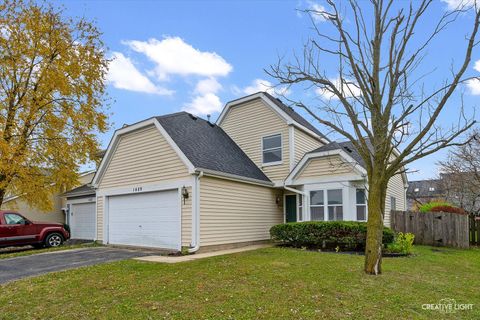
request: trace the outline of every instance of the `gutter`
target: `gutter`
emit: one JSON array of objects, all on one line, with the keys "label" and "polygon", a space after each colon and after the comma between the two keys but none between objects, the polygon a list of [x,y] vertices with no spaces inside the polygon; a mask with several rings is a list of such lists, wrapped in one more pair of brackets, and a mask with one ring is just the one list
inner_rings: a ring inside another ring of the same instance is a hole
[{"label": "gutter", "polygon": [[195,171],[204,173],[205,175],[220,178],[247,183],[249,183],[263,186],[274,187],[274,183],[270,181],[259,180],[259,179],[245,177],[233,174],[226,173],[218,171],[202,168],[196,168]]},{"label": "gutter", "polygon": [[195,178],[195,185],[193,206],[192,219],[192,247],[188,249],[188,253],[193,253],[197,252],[200,248],[200,197],[199,199],[200,193],[200,180],[205,173],[201,170]]}]

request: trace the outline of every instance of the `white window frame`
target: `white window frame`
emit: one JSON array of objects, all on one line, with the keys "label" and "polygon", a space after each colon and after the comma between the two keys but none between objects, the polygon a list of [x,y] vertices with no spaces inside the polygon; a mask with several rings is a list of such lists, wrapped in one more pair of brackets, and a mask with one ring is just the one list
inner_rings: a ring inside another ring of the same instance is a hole
[{"label": "white window frame", "polygon": [[[304,221],[305,219],[305,199],[304,199],[302,194],[297,194],[297,221],[300,222]],[[301,215],[300,213],[301,211]]]},{"label": "white window frame", "polygon": [[[355,210],[356,217],[356,221],[367,221],[368,219],[367,201],[367,193],[365,188],[355,188],[355,206],[356,212]],[[356,194],[357,190],[363,190],[365,195],[365,203],[363,204],[359,204],[357,201]],[[358,213],[357,211],[358,207],[365,207],[365,219],[363,220],[358,220]]]},{"label": "white window frame", "polygon": [[[263,167],[267,166],[278,165],[283,163],[283,137],[281,133],[275,133],[277,134],[273,134],[261,137],[261,149],[262,165]],[[275,149],[280,149],[280,153],[281,159],[280,161],[270,162],[265,163],[264,160],[264,152],[266,151],[277,150]],[[265,150],[264,147],[264,139],[267,138],[276,137],[274,136],[279,136],[280,138],[280,147],[278,148],[270,148]]]},{"label": "white window frame", "polygon": [[[344,218],[345,213],[344,210],[345,206],[344,199],[343,188],[328,188],[330,189],[326,189],[324,193],[324,199],[326,199],[325,203],[326,207],[325,209],[325,213],[324,217],[327,219],[324,221],[345,221]],[[328,193],[328,191],[332,191],[333,190],[340,190],[341,192],[341,198],[342,200],[341,205],[335,204],[329,204]],[[329,217],[329,207],[337,207],[340,206],[342,207],[342,220],[330,220]]]}]

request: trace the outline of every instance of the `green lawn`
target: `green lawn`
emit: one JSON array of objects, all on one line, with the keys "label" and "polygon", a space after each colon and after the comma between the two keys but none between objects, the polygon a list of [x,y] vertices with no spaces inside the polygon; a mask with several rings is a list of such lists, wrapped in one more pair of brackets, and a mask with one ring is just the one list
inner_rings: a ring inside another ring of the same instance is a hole
[{"label": "green lawn", "polygon": [[[435,249],[428,247],[416,247],[416,256],[408,258],[384,258],[384,274],[380,276],[368,276],[362,273],[363,257],[344,254],[310,252],[292,249],[272,248],[176,264],[158,264],[130,260],[57,273],[11,283],[0,287],[0,319],[170,319],[443,319],[480,319],[480,249],[467,250]],[[474,303],[473,311],[459,311],[451,316],[434,311],[422,310],[422,304],[435,303],[444,298],[453,298],[459,303]]]},{"label": "green lawn", "polygon": [[[86,244],[64,245],[63,245],[59,247],[49,248],[35,249],[31,249],[23,250],[23,247],[18,247],[18,251],[14,249],[13,248],[13,252],[9,252],[5,253],[5,252],[0,253],[0,259],[5,259],[10,258],[30,255],[48,252],[60,251],[76,249],[92,247],[99,246],[98,244],[94,243],[84,243]],[[2,319],[1,317],[0,320]]]}]

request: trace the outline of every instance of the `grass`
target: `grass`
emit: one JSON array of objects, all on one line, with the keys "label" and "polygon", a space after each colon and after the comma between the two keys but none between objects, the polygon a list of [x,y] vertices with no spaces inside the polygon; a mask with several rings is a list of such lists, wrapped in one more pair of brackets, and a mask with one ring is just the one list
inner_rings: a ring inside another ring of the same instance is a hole
[{"label": "grass", "polygon": [[[48,252],[61,251],[75,249],[91,247],[99,246],[98,244],[94,243],[84,243],[86,244],[67,245],[63,245],[59,247],[50,248],[34,249],[28,249],[24,250],[23,247],[18,247],[18,252],[15,248],[13,252],[0,253],[0,260],[10,258],[24,256]],[[0,319],[2,319],[1,316]]]},{"label": "grass", "polygon": [[[19,281],[0,286],[0,319],[178,319],[443,319],[480,319],[480,250],[437,249],[428,247],[415,247],[415,256],[407,258],[384,258],[384,273],[380,276],[369,276],[361,272],[364,257],[354,255],[312,252],[285,248],[270,248],[176,264],[159,264],[130,260],[67,271]],[[450,315],[422,309],[422,304],[436,303],[442,298],[453,298],[459,303],[474,303],[472,311],[459,311]]]}]

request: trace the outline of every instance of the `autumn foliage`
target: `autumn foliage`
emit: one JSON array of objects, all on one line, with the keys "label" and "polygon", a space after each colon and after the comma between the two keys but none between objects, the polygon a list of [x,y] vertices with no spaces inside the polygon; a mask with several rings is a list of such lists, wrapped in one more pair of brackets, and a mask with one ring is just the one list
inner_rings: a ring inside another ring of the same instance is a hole
[{"label": "autumn foliage", "polygon": [[77,168],[92,159],[97,152],[98,144],[96,133],[107,130],[107,117],[103,107],[105,100],[105,83],[108,61],[105,57],[105,49],[99,30],[90,22],[83,19],[76,19],[65,18],[63,11],[46,3],[7,0],[0,2],[0,206],[6,196],[21,194],[27,202],[45,210],[51,206],[49,195],[62,187],[69,187],[77,181]]}]

